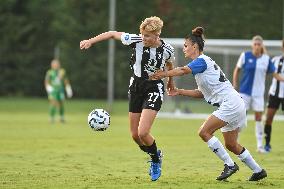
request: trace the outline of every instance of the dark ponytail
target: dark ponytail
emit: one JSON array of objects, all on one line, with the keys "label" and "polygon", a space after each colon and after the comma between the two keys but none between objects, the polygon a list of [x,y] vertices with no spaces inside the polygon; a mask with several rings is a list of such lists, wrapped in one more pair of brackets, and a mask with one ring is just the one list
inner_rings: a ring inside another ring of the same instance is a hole
[{"label": "dark ponytail", "polygon": [[189,39],[194,45],[196,42],[199,48],[199,51],[203,51],[204,47],[204,34],[203,36],[204,31],[203,27],[197,27],[192,30],[192,34],[188,34],[190,35],[186,36],[186,39]]}]

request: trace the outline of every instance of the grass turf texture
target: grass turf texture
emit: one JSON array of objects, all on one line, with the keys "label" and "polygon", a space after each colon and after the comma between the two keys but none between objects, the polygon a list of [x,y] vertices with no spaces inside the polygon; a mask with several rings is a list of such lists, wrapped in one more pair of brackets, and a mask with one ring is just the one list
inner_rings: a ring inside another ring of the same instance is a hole
[{"label": "grass turf texture", "polygon": [[[268,172],[268,178],[259,182],[247,182],[247,178],[251,175],[251,171],[238,160],[236,156],[231,154],[232,158],[239,164],[241,170],[231,177],[228,182],[219,182],[215,180],[223,168],[222,162],[210,151],[207,146],[197,135],[197,130],[204,120],[190,120],[156,119],[152,132],[157,140],[157,144],[164,152],[162,177],[157,182],[151,182],[148,173],[147,155],[141,152],[131,139],[128,127],[127,103],[121,101],[115,102],[111,116],[111,126],[106,132],[94,132],[88,127],[86,119],[90,110],[94,108],[104,108],[106,104],[102,101],[74,100],[66,103],[66,124],[56,123],[51,125],[48,121],[48,102],[44,99],[26,99],[0,98],[0,188],[140,188],[242,188],[284,188],[284,144],[282,139],[284,131],[283,122],[274,122],[272,137],[272,152],[268,154],[259,154],[255,152],[254,122],[250,121],[247,129],[243,131],[240,138],[241,144],[248,148],[256,159]],[[223,141],[219,131],[216,136]],[[198,108],[201,105],[197,103]]]}]

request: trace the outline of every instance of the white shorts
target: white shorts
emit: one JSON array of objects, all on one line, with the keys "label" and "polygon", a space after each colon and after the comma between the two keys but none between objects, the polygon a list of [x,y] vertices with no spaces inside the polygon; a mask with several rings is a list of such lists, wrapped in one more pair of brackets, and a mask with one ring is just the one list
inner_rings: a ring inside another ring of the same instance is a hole
[{"label": "white shorts", "polygon": [[242,99],[238,93],[230,95],[229,94],[229,98],[223,101],[221,105],[217,110],[212,113],[213,115],[227,123],[228,124],[221,128],[221,132],[226,132],[235,130],[239,128],[240,130],[247,126],[247,122],[245,105]]},{"label": "white shorts", "polygon": [[241,96],[244,101],[246,109],[247,110],[251,109],[256,112],[263,112],[264,110],[264,96],[250,96],[246,94],[240,93]]}]

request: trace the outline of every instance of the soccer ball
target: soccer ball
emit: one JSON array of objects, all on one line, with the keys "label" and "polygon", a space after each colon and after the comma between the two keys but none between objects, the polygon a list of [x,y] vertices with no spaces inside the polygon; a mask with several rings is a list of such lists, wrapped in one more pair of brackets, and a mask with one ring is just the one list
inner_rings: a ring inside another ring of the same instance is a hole
[{"label": "soccer ball", "polygon": [[96,131],[103,131],[107,129],[109,127],[110,123],[110,116],[108,112],[102,109],[95,109],[89,113],[88,118],[88,123],[91,128]]}]

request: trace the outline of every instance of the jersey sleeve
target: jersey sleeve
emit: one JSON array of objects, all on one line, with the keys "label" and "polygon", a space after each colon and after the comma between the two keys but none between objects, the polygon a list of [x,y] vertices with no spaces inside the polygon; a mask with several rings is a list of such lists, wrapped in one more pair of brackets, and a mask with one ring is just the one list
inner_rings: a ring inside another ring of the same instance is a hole
[{"label": "jersey sleeve", "polygon": [[175,60],[174,49],[171,45],[167,44],[165,47],[166,51],[168,55],[166,59],[166,62],[170,62],[174,63]]},{"label": "jersey sleeve", "polygon": [[195,75],[198,73],[202,73],[207,69],[207,65],[204,59],[202,58],[198,58],[194,60],[187,65],[192,71],[192,74]]},{"label": "jersey sleeve", "polygon": [[238,68],[242,68],[243,64],[244,66],[245,58],[245,53],[244,52],[242,53],[241,54],[238,60],[237,65]]},{"label": "jersey sleeve", "polygon": [[268,70],[267,68],[267,73],[274,73],[276,70],[274,64],[271,60],[272,59],[269,59]]},{"label": "jersey sleeve", "polygon": [[61,68],[59,72],[60,76],[60,78],[64,81],[66,78],[67,80],[67,77],[65,69]]},{"label": "jersey sleeve", "polygon": [[48,70],[45,75],[45,81],[49,82],[50,80],[50,71]]},{"label": "jersey sleeve", "polygon": [[124,33],[121,35],[121,38],[122,44],[126,45],[130,45],[134,43],[141,42],[142,42],[142,37],[138,35],[134,34]]}]

